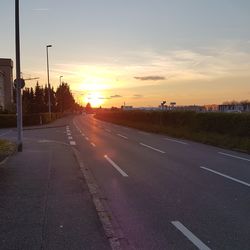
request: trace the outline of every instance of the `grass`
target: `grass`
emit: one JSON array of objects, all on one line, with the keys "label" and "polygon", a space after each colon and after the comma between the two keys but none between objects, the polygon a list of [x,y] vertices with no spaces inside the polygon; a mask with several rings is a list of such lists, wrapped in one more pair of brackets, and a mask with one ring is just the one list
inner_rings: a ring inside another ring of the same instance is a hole
[{"label": "grass", "polygon": [[0,162],[6,158],[6,157],[14,152],[16,148],[16,145],[13,143],[9,141],[0,139]]}]

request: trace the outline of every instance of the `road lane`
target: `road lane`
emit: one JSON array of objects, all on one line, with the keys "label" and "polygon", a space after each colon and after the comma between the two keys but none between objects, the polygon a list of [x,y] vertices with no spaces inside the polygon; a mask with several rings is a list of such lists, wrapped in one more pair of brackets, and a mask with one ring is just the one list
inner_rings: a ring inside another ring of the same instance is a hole
[{"label": "road lane", "polygon": [[[184,239],[180,238],[179,234],[172,229],[171,222],[176,220],[181,221],[204,242],[213,248],[223,249],[227,243],[227,249],[237,249],[240,245],[242,249],[247,249],[249,224],[244,223],[249,219],[249,204],[245,203],[249,196],[249,191],[233,183],[228,182],[204,172],[199,166],[199,161],[194,165],[189,161],[172,158],[147,149],[141,148],[132,140],[123,140],[115,135],[108,133],[104,130],[91,125],[87,120],[81,120],[81,126],[87,135],[96,142],[97,147],[91,151],[87,151],[88,165],[93,169],[98,181],[104,189],[113,210],[123,226],[126,233],[135,245],[144,249],[156,248],[160,249],[165,246],[171,247],[175,246],[178,249],[188,249],[193,247]],[[129,176],[128,180],[124,182],[119,175],[104,166],[100,158],[106,152],[110,152],[113,158]],[[82,151],[86,153],[87,144]],[[233,240],[236,234],[238,238],[237,241]],[[237,232],[241,232],[240,237]]]},{"label": "road lane", "polygon": [[[194,142],[183,140],[177,140],[173,138],[166,140],[166,136],[155,134],[147,133],[147,136],[143,135],[143,133],[138,133],[138,130],[129,128],[126,132],[127,137],[131,140],[137,143],[151,144],[160,149],[168,153],[169,157],[176,161],[182,161],[184,165],[188,161],[189,163],[194,165],[198,163],[201,165],[204,165],[214,167],[219,171],[224,173],[247,182],[250,182],[250,172],[249,155],[244,154],[227,150],[222,151],[221,148]],[[122,126],[117,126],[113,128],[114,133],[120,133],[124,130]],[[90,123],[94,121],[96,125],[99,121],[92,117],[89,119]],[[107,123],[106,126],[112,127],[112,124]],[[219,154],[220,150],[224,154]],[[234,157],[230,157],[227,155],[233,155]],[[181,142],[183,143],[177,143],[176,141]]]}]

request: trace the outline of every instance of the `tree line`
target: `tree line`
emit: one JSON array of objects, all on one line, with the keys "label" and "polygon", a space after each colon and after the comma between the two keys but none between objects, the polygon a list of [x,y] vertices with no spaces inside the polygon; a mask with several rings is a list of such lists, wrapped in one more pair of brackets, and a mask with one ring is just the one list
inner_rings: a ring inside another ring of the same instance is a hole
[{"label": "tree line", "polygon": [[[49,106],[49,93],[47,84],[43,88],[37,81],[35,88],[32,87],[28,88],[24,88],[22,94],[22,99],[23,111],[25,114],[44,113],[48,112]],[[73,95],[68,84],[63,82],[58,86],[56,90],[52,87],[50,90],[51,112],[71,112],[78,111],[81,109],[80,105],[75,102]],[[14,101],[16,101],[16,91],[14,88]]]}]

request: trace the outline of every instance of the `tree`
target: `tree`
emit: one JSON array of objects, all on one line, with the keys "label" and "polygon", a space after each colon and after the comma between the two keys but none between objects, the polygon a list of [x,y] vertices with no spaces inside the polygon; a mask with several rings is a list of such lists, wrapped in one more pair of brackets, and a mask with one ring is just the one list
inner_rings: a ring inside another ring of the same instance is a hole
[{"label": "tree", "polygon": [[75,101],[71,92],[68,84],[63,82],[64,83],[60,84],[56,91],[56,95],[57,111],[61,112],[70,111],[72,112],[74,110],[75,102]]},{"label": "tree", "polygon": [[88,102],[85,108],[85,112],[88,114],[92,114],[93,112],[93,110],[90,103]]},{"label": "tree", "polygon": [[40,86],[38,82],[37,83],[35,89],[34,108],[35,113],[47,112],[46,111],[46,105],[44,101],[44,89]]}]

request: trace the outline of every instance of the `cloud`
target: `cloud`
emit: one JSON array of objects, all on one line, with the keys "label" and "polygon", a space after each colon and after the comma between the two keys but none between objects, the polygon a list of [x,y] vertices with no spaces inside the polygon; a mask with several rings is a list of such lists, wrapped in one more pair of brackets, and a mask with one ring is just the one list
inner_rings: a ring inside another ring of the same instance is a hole
[{"label": "cloud", "polygon": [[110,98],[121,98],[122,96],[117,94],[115,95],[110,96]]},{"label": "cloud", "polygon": [[146,76],[142,77],[133,77],[138,80],[145,81],[151,80],[152,81],[165,80],[165,77],[161,76]]},{"label": "cloud", "polygon": [[140,94],[136,94],[132,96],[134,97],[132,98],[137,99],[145,97],[144,96]]},{"label": "cloud", "polygon": [[109,97],[98,97],[98,99],[105,100],[112,99]]}]

